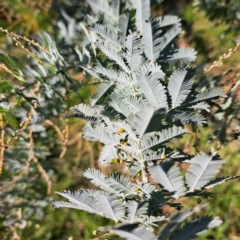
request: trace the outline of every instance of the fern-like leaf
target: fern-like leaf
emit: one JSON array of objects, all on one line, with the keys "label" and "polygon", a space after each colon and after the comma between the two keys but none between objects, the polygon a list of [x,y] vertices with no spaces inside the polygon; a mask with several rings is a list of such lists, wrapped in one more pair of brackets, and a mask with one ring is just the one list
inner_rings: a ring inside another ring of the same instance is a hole
[{"label": "fern-like leaf", "polygon": [[181,21],[182,20],[178,17],[173,15],[166,15],[156,18],[159,22],[160,27],[163,28],[168,26],[175,25],[179,26]]},{"label": "fern-like leaf", "polygon": [[98,48],[109,58],[117,63],[124,71],[128,73],[129,71],[129,69],[122,58],[121,58],[119,54],[112,49],[105,45],[103,42],[98,41],[95,43]]},{"label": "fern-like leaf", "polygon": [[214,218],[210,216],[205,216],[203,217],[194,219],[194,220],[186,222],[182,228],[174,233],[175,234],[168,239],[171,240],[189,240],[193,239],[202,234],[206,232],[206,230],[216,227],[222,224],[222,220],[221,220],[217,217]]},{"label": "fern-like leaf", "polygon": [[128,240],[155,240],[155,235],[151,232],[142,227],[136,227],[140,224],[138,223],[134,223],[130,224],[121,224],[117,225],[107,231],[110,231],[118,235],[119,236]]},{"label": "fern-like leaf", "polygon": [[132,0],[133,7],[136,9],[136,25],[137,29],[141,34],[143,31],[143,24],[144,22],[149,20],[150,16],[150,0]]},{"label": "fern-like leaf", "polygon": [[[118,16],[118,15],[116,16],[114,12],[117,11],[112,9],[114,8],[111,8],[108,2],[109,1],[101,0],[87,0],[87,2],[91,7],[94,12],[98,14],[100,11],[100,13],[104,13],[105,15],[110,17],[111,18],[115,20],[117,20]],[[115,0],[117,1],[119,0]]]},{"label": "fern-like leaf", "polygon": [[125,208],[121,201],[115,196],[113,195],[109,195],[109,196],[98,193],[96,193],[96,199],[103,212],[104,216],[108,218],[112,219],[116,222],[120,221],[118,220],[123,220],[123,219],[125,215]]},{"label": "fern-like leaf", "polygon": [[164,108],[168,108],[167,98],[164,86],[163,86],[159,80],[159,79],[164,78],[164,76],[163,72],[154,65],[150,64],[148,69],[143,68],[138,76],[139,80],[138,84],[149,102],[150,103],[154,106],[160,108],[160,107]]},{"label": "fern-like leaf", "polygon": [[128,211],[127,219],[131,222],[129,223],[137,222],[142,221],[140,220],[141,216],[146,214],[148,210],[148,202],[141,202],[139,203],[135,201],[128,201],[126,204]]},{"label": "fern-like leaf", "polygon": [[166,55],[161,55],[159,59],[156,61],[161,62],[167,62],[170,64],[174,65],[179,63],[182,64],[187,64],[191,62],[195,61],[196,57],[196,53],[194,49],[186,48],[180,48],[171,52],[171,51]]},{"label": "fern-like leaf", "polygon": [[161,36],[162,31],[159,25],[159,21],[155,20],[150,20],[152,21],[147,21],[143,23],[143,38],[144,48],[144,52],[147,57],[152,63],[157,59],[158,59],[160,55],[161,47],[162,40],[160,36]]},{"label": "fern-like leaf", "polygon": [[110,82],[120,83],[122,85],[129,85],[132,81],[132,80],[126,73],[122,71],[118,71],[118,72],[114,70],[105,68],[101,66],[97,66],[95,69],[95,71],[99,74],[103,75],[103,76],[108,78]]},{"label": "fern-like leaf", "polygon": [[134,71],[138,69],[141,63],[142,55],[142,43],[141,38],[138,38],[136,32],[131,32],[131,30],[128,36],[127,36],[125,45],[126,47],[126,55],[125,57],[128,64],[128,65],[132,71]]},{"label": "fern-like leaf", "polygon": [[223,89],[218,87],[214,87],[216,88],[207,89],[199,93],[196,97],[197,98],[190,103],[195,103],[208,100],[221,97],[226,97],[226,95],[224,93]]},{"label": "fern-like leaf", "polygon": [[190,189],[190,191],[199,190],[203,187],[210,182],[214,175],[218,173],[221,167],[225,162],[225,161],[221,159],[216,155],[209,155],[205,153],[201,152],[192,159],[191,160],[191,164],[186,174],[186,180],[187,184]]},{"label": "fern-like leaf", "polygon": [[181,28],[178,26],[174,26],[166,32],[161,38],[160,51],[161,52],[165,52],[163,51],[167,49],[167,45],[168,47],[172,42],[173,44],[173,42],[180,33],[181,32]]},{"label": "fern-like leaf", "polygon": [[53,203],[54,207],[58,208],[61,207],[69,207],[73,208],[75,204],[76,208],[75,206],[76,209],[80,209],[93,213],[102,215],[102,212],[98,205],[97,205],[95,200],[93,198],[86,195],[79,191],[72,193],[70,191],[66,191],[62,192],[56,192],[63,197],[64,197],[70,201],[72,203],[56,202]]},{"label": "fern-like leaf", "polygon": [[80,104],[79,104],[75,106],[70,108],[70,110],[77,114],[79,114],[77,113],[83,114],[89,117],[97,116],[96,115],[96,109],[89,106],[83,103],[82,103]]},{"label": "fern-like leaf", "polygon": [[137,193],[137,187],[132,183],[131,183],[129,179],[119,173],[115,173],[111,174],[111,177],[107,178],[106,178],[105,182],[114,189],[124,195],[125,197],[128,196],[136,195]]},{"label": "fern-like leaf", "polygon": [[206,121],[205,117],[200,114],[199,114],[192,112],[184,112],[180,113],[177,113],[169,116],[172,117],[173,121],[178,122],[176,121],[180,121],[183,124],[195,123],[197,126],[201,126],[206,123]]},{"label": "fern-like leaf", "polygon": [[85,138],[91,141],[99,141],[105,144],[118,144],[120,139],[119,140],[119,136],[110,131],[109,132],[106,128],[98,127],[100,126],[95,126],[95,128],[93,128],[89,125],[86,125],[83,130],[83,134],[84,138]]},{"label": "fern-like leaf", "polygon": [[184,195],[186,191],[186,189],[184,185],[183,176],[182,178],[180,170],[176,165],[175,167],[174,162],[170,161],[165,161],[156,166],[150,166],[148,169],[151,176],[154,180],[168,191],[174,195],[172,197],[176,199]]},{"label": "fern-like leaf", "polygon": [[176,137],[178,137],[186,133],[188,133],[186,130],[181,127],[174,126],[171,128],[165,129],[161,131],[156,133],[155,136],[154,136],[143,138],[141,146],[142,150],[146,150],[153,147],[157,146],[157,145],[165,143],[170,140]]},{"label": "fern-like leaf", "polygon": [[92,25],[91,29],[96,33],[101,36],[104,41],[108,42],[108,44],[112,44],[116,46],[116,48],[120,50],[121,46],[119,42],[118,43],[118,38],[116,34],[117,33],[114,33],[109,30],[103,25],[96,23]]},{"label": "fern-like leaf", "polygon": [[184,220],[188,218],[193,212],[190,210],[186,210],[184,211],[178,212],[174,214],[173,214],[168,223],[164,224],[160,230],[159,234],[158,235],[157,240],[167,240],[172,233],[173,232],[182,224]]},{"label": "fern-like leaf", "polygon": [[223,183],[228,181],[229,180],[237,178],[240,178],[240,175],[236,175],[238,176],[221,177],[217,177],[213,179],[204,186],[204,189],[208,189],[212,188],[217,185],[219,185]]},{"label": "fern-like leaf", "polygon": [[98,161],[99,161],[100,165],[105,166],[107,166],[111,164],[111,160],[118,157],[117,154],[117,150],[114,144],[109,144],[111,145],[106,145],[103,147]]},{"label": "fern-like leaf", "polygon": [[195,69],[193,68],[190,68],[186,69],[178,69],[171,75],[168,86],[168,90],[172,100],[172,108],[174,108],[180,106],[185,100],[190,92],[194,81]]},{"label": "fern-like leaf", "polygon": [[94,95],[91,99],[90,102],[91,106],[93,106],[99,101],[101,97],[104,97],[102,96],[108,92],[106,91],[109,91],[113,85],[114,84],[108,83],[101,83],[99,87],[97,89]]},{"label": "fern-like leaf", "polygon": [[116,191],[107,184],[105,180],[106,180],[106,176],[103,174],[98,170],[89,168],[90,169],[85,170],[83,174],[83,176],[89,179],[91,179],[91,182],[95,185],[99,187],[103,190],[110,193],[115,193]]}]

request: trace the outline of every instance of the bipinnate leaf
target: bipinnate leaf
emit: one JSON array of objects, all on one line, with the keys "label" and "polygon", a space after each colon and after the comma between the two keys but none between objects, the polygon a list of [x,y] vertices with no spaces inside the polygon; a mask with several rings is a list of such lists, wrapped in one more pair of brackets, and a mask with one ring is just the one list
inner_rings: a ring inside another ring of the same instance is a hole
[{"label": "bipinnate leaf", "polygon": [[199,190],[207,184],[213,179],[214,175],[218,173],[219,172],[221,167],[225,162],[225,161],[219,158],[216,154],[211,155],[201,152],[193,158],[191,160],[191,164],[186,174],[186,182],[189,188],[189,191]]},{"label": "bipinnate leaf", "polygon": [[110,59],[116,62],[124,71],[128,73],[129,71],[129,69],[120,55],[113,49],[107,46],[106,45],[105,43],[98,41],[95,43],[98,48]]},{"label": "bipinnate leaf", "polygon": [[118,144],[120,139],[119,140],[119,136],[114,133],[114,132],[102,127],[96,126],[94,128],[90,125],[86,125],[83,130],[83,137],[91,141],[99,141],[105,144]]},{"label": "bipinnate leaf", "polygon": [[161,36],[162,31],[159,25],[159,21],[155,20],[147,21],[143,22],[143,36],[144,52],[147,57],[151,62],[152,63],[157,59],[158,59],[160,55],[161,47],[162,40],[160,36]]},{"label": "bipinnate leaf", "polygon": [[118,192],[119,192],[121,196],[127,197],[136,195],[137,193],[137,186],[132,183],[131,183],[130,179],[119,173],[113,173],[109,176],[111,177],[106,178],[105,181],[106,183]]},{"label": "bipinnate leaf", "polygon": [[95,185],[102,189],[102,190],[106,191],[110,193],[114,193],[115,192],[113,188],[112,188],[105,182],[106,178],[107,177],[98,170],[92,168],[88,168],[88,169],[84,171],[83,176],[89,179],[91,179],[91,182]]},{"label": "bipinnate leaf", "polygon": [[159,22],[160,27],[162,28],[167,27],[172,25],[176,25],[179,26],[181,21],[181,20],[178,16],[170,15],[163,15],[165,16],[161,16],[156,18]]},{"label": "bipinnate leaf", "polygon": [[81,103],[75,106],[70,108],[71,110],[72,111],[77,114],[78,113],[83,114],[89,117],[95,116],[96,115],[96,111],[95,108],[93,108],[83,103]]},{"label": "bipinnate leaf", "polygon": [[139,38],[135,32],[130,31],[129,34],[126,39],[126,54],[125,58],[128,64],[128,65],[132,71],[136,71],[139,67],[141,63],[142,58],[142,54],[143,50],[142,47],[142,43],[141,38]]},{"label": "bipinnate leaf", "polygon": [[132,0],[133,7],[136,9],[136,25],[137,29],[141,34],[143,31],[143,23],[148,20],[149,20],[150,16],[150,0]]},{"label": "bipinnate leaf", "polygon": [[167,240],[172,233],[182,224],[184,220],[188,218],[188,217],[192,215],[192,210],[187,210],[179,212],[178,212],[172,215],[168,223],[164,224],[161,228],[157,238],[157,240]]},{"label": "bipinnate leaf", "polygon": [[180,113],[170,114],[170,116],[173,120],[175,122],[179,121],[183,124],[185,125],[186,124],[193,123],[198,126],[201,126],[206,123],[206,118],[200,114],[193,112],[182,112]]},{"label": "bipinnate leaf", "polygon": [[196,57],[196,53],[194,49],[186,48],[178,48],[180,49],[176,49],[173,51],[169,51],[168,53],[161,55],[157,61],[160,62],[168,62],[168,63],[173,65],[177,64],[181,64],[181,65],[190,63],[191,62],[195,61]]},{"label": "bipinnate leaf", "polygon": [[104,216],[108,218],[112,219],[116,222],[120,221],[118,220],[123,220],[123,219],[125,215],[125,208],[121,201],[114,195],[105,195],[100,193],[96,193],[95,196],[96,199],[103,212]]},{"label": "bipinnate leaf", "polygon": [[148,202],[141,202],[139,203],[135,201],[128,201],[126,204],[128,213],[127,217],[131,224],[132,223],[141,221],[141,217],[146,214],[147,214],[148,208]]},{"label": "bipinnate leaf", "polygon": [[176,199],[184,195],[187,189],[184,185],[183,175],[182,177],[181,174],[179,167],[176,166],[173,161],[165,161],[163,162],[162,162],[158,165],[154,166],[150,166],[148,169],[149,172],[151,177],[166,190],[172,193],[172,197]]},{"label": "bipinnate leaf", "polygon": [[195,68],[191,67],[192,68],[183,69],[179,69],[175,70],[173,74],[171,75],[168,86],[168,90],[171,97],[172,103],[172,108],[174,108],[180,106],[185,100],[191,91],[192,86],[194,81],[194,76],[196,71]]},{"label": "bipinnate leaf", "polygon": [[223,183],[228,181],[229,180],[233,179],[238,178],[240,177],[240,175],[235,175],[237,176],[220,177],[217,177],[208,182],[204,187],[204,189],[208,189],[212,188],[217,185],[219,185]]},{"label": "bipinnate leaf", "polygon": [[176,25],[172,27],[160,38],[161,42],[159,51],[162,52],[167,52],[168,46],[172,46],[171,45],[174,41],[175,39],[176,41],[176,38],[180,33],[182,29],[178,26]]},{"label": "bipinnate leaf", "polygon": [[101,209],[93,198],[87,195],[83,194],[82,193],[81,191],[73,192],[73,193],[69,191],[66,191],[62,192],[56,192],[63,197],[64,197],[70,201],[68,202],[57,202],[59,201],[53,202],[53,205],[55,208],[66,207],[74,208],[83,210],[88,211],[88,212],[102,215],[102,213]]},{"label": "bipinnate leaf", "polygon": [[217,217],[214,218],[210,216],[202,216],[204,217],[194,219],[194,220],[186,222],[183,227],[176,231],[173,236],[170,237],[169,240],[188,240],[197,238],[200,235],[204,233],[209,229],[216,227],[222,224],[222,220],[221,220]]},{"label": "bipinnate leaf", "polygon": [[226,96],[222,88],[218,87],[213,87],[215,88],[206,89],[198,94],[195,99],[196,100],[191,101],[191,103],[197,103],[203,101],[209,100],[221,97],[226,97]]},{"label": "bipinnate leaf", "polygon": [[151,64],[146,68],[142,68],[138,75],[138,83],[143,93],[151,105],[158,108],[168,108],[168,104],[167,99],[165,87],[163,85],[160,81],[161,77],[163,79],[165,75],[160,69],[158,69],[156,65],[152,64]]},{"label": "bipinnate leaf", "polygon": [[105,166],[107,166],[111,164],[111,159],[116,158],[117,158],[117,150],[114,144],[109,144],[111,145],[106,145],[103,147],[98,161],[99,161],[100,165]]},{"label": "bipinnate leaf", "polygon": [[[114,9],[110,7],[109,2],[104,0],[87,0],[87,3],[91,6],[92,10],[96,13],[104,13],[104,14],[112,19],[117,20],[118,16],[116,13],[118,10],[119,9]],[[120,1],[118,0],[114,1],[116,2]]]},{"label": "bipinnate leaf", "polygon": [[139,223],[135,223],[129,224],[123,223],[125,224],[119,224],[115,226],[112,228],[99,228],[99,230],[104,231],[108,231],[114,233],[119,236],[128,240],[155,240],[155,234],[147,230],[143,227],[138,227]]},{"label": "bipinnate leaf", "polygon": [[101,83],[99,87],[97,89],[94,95],[91,99],[90,101],[91,105],[92,106],[93,106],[99,101],[102,96],[103,98],[103,95],[107,93],[108,89],[109,91],[113,85],[112,83],[108,83],[105,82]]},{"label": "bipinnate leaf", "polygon": [[91,29],[96,33],[100,35],[103,39],[104,40],[108,42],[110,44],[112,44],[116,46],[116,49],[120,49],[121,47],[119,41],[118,43],[118,39],[116,33],[113,32],[107,29],[104,25],[96,23],[92,25]]},{"label": "bipinnate leaf", "polygon": [[185,130],[185,129],[181,127],[173,126],[173,127],[166,129],[163,130],[155,133],[154,136],[147,136],[142,139],[141,147],[143,151],[154,147],[158,145],[163,144],[169,141],[174,138],[178,137],[189,132]]}]

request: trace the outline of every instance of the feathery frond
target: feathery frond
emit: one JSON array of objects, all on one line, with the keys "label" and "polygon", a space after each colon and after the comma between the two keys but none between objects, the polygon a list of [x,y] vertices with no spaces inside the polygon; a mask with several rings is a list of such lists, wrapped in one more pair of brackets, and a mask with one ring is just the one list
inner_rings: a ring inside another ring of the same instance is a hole
[{"label": "feathery frond", "polygon": [[190,216],[193,214],[192,210],[186,210],[184,211],[178,212],[174,214],[173,214],[168,223],[164,224],[160,230],[159,234],[158,235],[157,240],[167,240],[172,233],[182,224],[182,222]]},{"label": "feathery frond", "polygon": [[97,89],[94,95],[91,99],[90,102],[92,107],[93,106],[94,106],[107,91],[110,90],[113,85],[114,84],[106,83],[101,83],[99,87]]},{"label": "feathery frond", "polygon": [[240,178],[240,175],[235,175],[237,176],[220,177],[217,177],[209,181],[204,187],[204,189],[208,189],[212,188],[217,185],[219,185],[223,183],[228,181],[229,180],[237,178]]},{"label": "feathery frond", "polygon": [[150,18],[150,0],[132,0],[132,4],[133,6],[136,10],[136,25],[138,32],[142,33],[143,31],[143,24],[144,22],[149,20]]},{"label": "feathery frond", "polygon": [[114,173],[108,178],[106,178],[105,182],[110,186],[113,188],[117,191],[121,193],[125,196],[133,196],[137,194],[137,188],[134,184],[130,182],[128,178],[123,175],[122,175],[119,173]]},{"label": "feathery frond", "polygon": [[120,139],[119,136],[108,130],[104,128],[97,126],[94,127],[94,128],[89,125],[86,125],[83,130],[83,134],[84,138],[85,138],[91,141],[99,141],[105,144],[118,144]]},{"label": "feathery frond", "polygon": [[163,15],[165,16],[161,16],[156,18],[159,22],[160,27],[163,28],[168,26],[175,25],[179,26],[181,21],[181,19],[176,16],[172,15]]},{"label": "feathery frond", "polygon": [[105,191],[109,193],[115,193],[115,190],[112,188],[105,182],[106,176],[103,174],[98,170],[90,168],[88,168],[88,169],[84,171],[83,176],[91,180],[92,183],[100,188]]},{"label": "feathery frond", "polygon": [[111,160],[115,158],[117,158],[117,150],[114,144],[109,144],[111,145],[106,145],[103,147],[98,161],[99,161],[100,165],[105,166],[107,166],[111,164]]},{"label": "feathery frond", "polygon": [[151,104],[156,107],[160,108],[160,107],[164,108],[168,108],[167,98],[166,93],[166,91],[164,87],[161,83],[159,79],[163,78],[164,76],[163,72],[160,69],[156,70],[156,66],[151,64],[148,69],[146,69],[142,68],[140,73],[138,75],[139,80],[138,84],[140,87],[143,93],[146,97],[150,104]]},{"label": "feathery frond", "polygon": [[143,24],[143,36],[144,52],[147,57],[152,63],[157,59],[158,59],[160,55],[162,39],[161,36],[162,31],[160,27],[159,22],[158,20],[152,19],[154,20],[146,21]]},{"label": "feathery frond", "polygon": [[183,178],[181,175],[180,170],[177,166],[174,165],[174,162],[170,161],[165,161],[155,166],[150,166],[148,169],[151,176],[154,180],[168,191],[173,194],[172,197],[176,199],[184,195],[187,189],[185,188]]},{"label": "feathery frond", "polygon": [[221,167],[225,162],[225,161],[221,159],[216,155],[209,155],[205,153],[201,152],[192,159],[191,160],[191,164],[186,174],[186,182],[188,186],[190,189],[190,191],[199,190],[203,187],[210,182],[214,175],[218,173]]},{"label": "feathery frond", "polygon": [[188,133],[186,130],[181,127],[174,126],[171,128],[165,129],[159,132],[156,132],[155,136],[154,136],[143,138],[141,145],[142,150],[146,150],[150,148],[154,147],[160,144],[162,144],[172,139],[182,135],[183,134]]},{"label": "feathery frond", "polygon": [[113,195],[105,195],[98,193],[96,193],[96,199],[103,212],[104,216],[108,218],[112,219],[116,222],[120,221],[118,220],[123,220],[123,219],[125,215],[125,208],[121,201],[115,196]]},{"label": "feathery frond", "polygon": [[173,65],[178,63],[182,65],[185,64],[187,64],[191,62],[195,61],[196,57],[196,53],[194,49],[186,48],[180,48],[165,54],[161,55],[157,61],[158,62],[168,62],[168,63]]},{"label": "feathery frond", "polygon": [[95,200],[94,199],[94,198],[88,196],[81,193],[81,191],[78,191],[73,193],[69,191],[66,191],[62,192],[56,192],[63,197],[64,197],[70,201],[72,203],[55,202],[53,203],[54,207],[58,208],[61,207],[66,207],[70,206],[73,208],[75,204],[76,207],[74,208],[79,209],[80,209],[93,213],[102,215],[102,213],[101,208],[97,205]]},{"label": "feathery frond", "polygon": [[91,28],[94,32],[101,36],[103,40],[104,40],[110,44],[114,44],[116,46],[116,50],[120,50],[121,48],[121,46],[118,40],[118,38],[116,34],[117,33],[112,32],[109,30],[103,25],[96,23],[92,25]]},{"label": "feathery frond", "polygon": [[134,201],[128,201],[126,204],[128,212],[127,218],[130,222],[131,223],[142,221],[140,219],[143,215],[147,214],[148,208],[148,203],[146,202],[139,202],[141,203]]},{"label": "feathery frond", "polygon": [[128,73],[129,72],[129,68],[126,65],[124,61],[118,53],[113,50],[115,49],[112,49],[104,44],[103,42],[99,41],[98,41],[95,43],[98,48],[110,59],[116,62],[124,71]]},{"label": "feathery frond", "polygon": [[174,233],[175,234],[168,239],[171,240],[188,240],[193,239],[202,234],[206,232],[207,229],[210,229],[218,226],[222,224],[222,220],[221,220],[217,217],[214,218],[210,216],[202,216],[204,217],[194,219],[194,220],[186,222],[182,228]]},{"label": "feathery frond", "polygon": [[171,75],[168,86],[168,90],[171,97],[172,103],[172,108],[174,108],[180,106],[185,100],[189,94],[191,90],[194,80],[194,76],[196,71],[195,68],[190,67],[192,68],[183,69],[179,69],[175,70],[173,74]]},{"label": "feathery frond", "polygon": [[174,40],[176,40],[176,38],[180,33],[182,29],[178,26],[176,25],[172,27],[159,39],[161,39],[160,50],[159,48],[160,52],[164,52],[164,51],[166,52],[167,48],[166,50],[167,46],[168,46],[172,43],[173,43]]},{"label": "feathery frond", "polygon": [[224,93],[222,88],[216,87],[215,88],[207,89],[201,92],[196,96],[195,100],[191,101],[191,103],[195,103],[208,100],[211,99],[222,97],[226,97],[226,95]]},{"label": "feathery frond", "polygon": [[178,113],[171,115],[170,115],[173,119],[176,123],[176,121],[180,121],[183,124],[195,123],[197,126],[201,126],[206,123],[206,121],[205,117],[204,117],[200,114],[199,114],[192,112],[181,112],[183,113]]},{"label": "feathery frond", "polygon": [[113,232],[119,236],[124,238],[128,240],[155,240],[155,235],[151,232],[142,227],[138,227],[137,228],[138,224],[134,223],[132,224],[121,224],[117,225],[110,229],[108,229],[112,232]]},{"label": "feathery frond", "polygon": [[126,47],[126,54],[125,58],[128,64],[128,65],[132,71],[136,71],[139,67],[141,63],[142,57],[142,51],[143,53],[142,47],[142,43],[141,38],[139,38],[135,32],[130,31],[128,36],[127,36],[125,45]]},{"label": "feathery frond", "polygon": [[132,81],[132,80],[128,75],[128,74],[122,71],[118,71],[118,72],[112,69],[108,69],[101,66],[97,66],[96,65],[95,70],[98,74],[104,75],[103,76],[108,78],[110,82],[119,83],[123,85],[129,85]]}]

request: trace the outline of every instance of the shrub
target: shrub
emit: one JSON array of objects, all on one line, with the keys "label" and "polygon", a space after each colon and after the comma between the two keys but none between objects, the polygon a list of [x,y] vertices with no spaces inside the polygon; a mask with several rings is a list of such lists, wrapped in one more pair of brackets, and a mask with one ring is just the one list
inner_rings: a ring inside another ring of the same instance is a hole
[{"label": "shrub", "polygon": [[[84,210],[114,220],[116,225],[112,227],[99,228],[99,231],[108,232],[115,234],[127,239],[192,239],[203,233],[207,229],[218,226],[222,222],[218,217],[206,216],[187,219],[205,206],[198,206],[194,208],[177,212],[170,217],[166,216],[161,208],[165,205],[181,210],[183,206],[179,202],[181,198],[197,196],[197,198],[213,196],[208,190],[216,185],[240,176],[216,177],[224,162],[213,148],[210,153],[199,152],[196,147],[196,154],[190,155],[169,142],[176,141],[185,134],[196,136],[199,126],[207,126],[206,112],[210,111],[215,99],[226,97],[222,89],[218,87],[207,87],[199,92],[194,86],[194,79],[197,71],[191,64],[196,58],[195,50],[188,48],[179,48],[176,42],[177,37],[181,32],[180,21],[179,17],[168,15],[156,18],[150,18],[150,1],[114,1],[109,4],[105,1],[87,1],[95,11],[106,14],[104,18],[92,24],[91,28],[97,35],[97,40],[82,51],[79,55],[81,66],[85,73],[93,79],[90,83],[99,85],[89,104],[80,104],[71,108],[72,112],[65,115],[83,119],[88,122],[83,130],[83,136],[90,141],[98,141],[104,144],[99,160],[100,165],[104,166],[124,164],[124,172],[114,172],[107,176],[97,169],[87,169],[83,175],[101,190],[89,190],[81,189],[77,192],[65,191],[57,193],[66,198],[68,202],[57,201],[53,203],[55,208],[65,207]],[[187,171],[181,169],[182,164],[189,164]],[[168,221],[158,230],[160,223]]]}]

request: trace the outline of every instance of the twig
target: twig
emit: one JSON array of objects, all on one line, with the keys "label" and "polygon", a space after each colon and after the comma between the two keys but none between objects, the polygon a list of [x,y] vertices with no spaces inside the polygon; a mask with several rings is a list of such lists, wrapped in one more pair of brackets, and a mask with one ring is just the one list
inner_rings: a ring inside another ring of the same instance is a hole
[{"label": "twig", "polygon": [[232,56],[232,54],[236,52],[240,46],[240,43],[238,43],[235,47],[234,49],[229,49],[228,53],[225,53],[221,56],[220,56],[218,60],[213,62],[208,68],[204,68],[204,73],[208,72],[215,67],[220,66],[221,66],[223,62],[223,58],[224,59],[228,58]]},{"label": "twig", "polygon": [[69,135],[69,126],[68,121],[70,120],[66,119],[66,126],[64,131],[65,135],[64,138],[62,151],[60,155],[60,159],[61,157],[62,159],[65,154],[67,150],[67,146]]},{"label": "twig", "polygon": [[[4,145],[4,136],[5,132],[3,128],[3,123],[2,114],[0,114],[0,123],[1,135],[0,142],[0,146],[2,146]],[[1,147],[0,154],[0,174],[2,174],[2,169],[4,158],[4,149],[6,148],[2,147]]]}]

